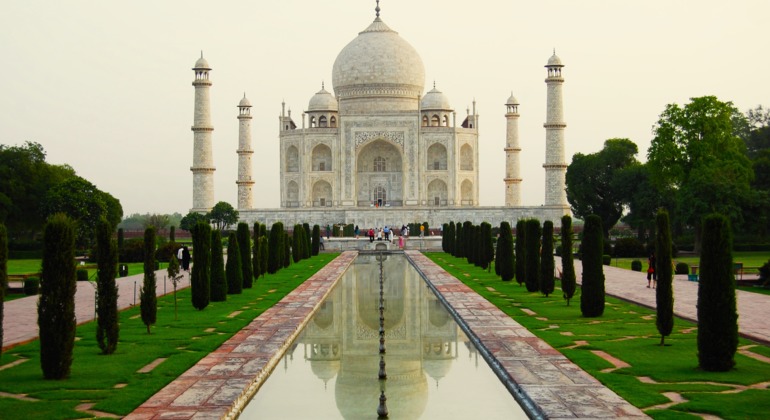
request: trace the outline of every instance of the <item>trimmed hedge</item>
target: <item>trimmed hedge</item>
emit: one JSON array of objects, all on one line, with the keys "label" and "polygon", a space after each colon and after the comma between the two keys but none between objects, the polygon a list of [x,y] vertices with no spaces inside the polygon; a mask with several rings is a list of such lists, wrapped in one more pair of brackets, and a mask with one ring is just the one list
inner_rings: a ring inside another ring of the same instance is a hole
[{"label": "trimmed hedge", "polygon": [[646,256],[645,248],[641,241],[636,238],[620,238],[615,241],[614,251],[613,255],[617,258],[629,258]]},{"label": "trimmed hedge", "polygon": [[36,295],[39,293],[40,285],[40,281],[38,277],[29,277],[25,279],[23,287],[25,295],[30,296]]},{"label": "trimmed hedge", "polygon": [[632,271],[642,272],[642,262],[639,260],[633,260],[631,264],[631,267]]},{"label": "trimmed hedge", "polygon": [[88,281],[88,270],[86,269],[77,269],[76,273],[77,279],[77,281]]},{"label": "trimmed hedge", "polygon": [[602,264],[607,266],[611,265],[611,261],[612,257],[613,256],[605,254],[603,255],[602,256]]},{"label": "trimmed hedge", "polygon": [[684,262],[677,262],[675,270],[675,274],[689,274],[689,272],[690,268],[688,264]]}]

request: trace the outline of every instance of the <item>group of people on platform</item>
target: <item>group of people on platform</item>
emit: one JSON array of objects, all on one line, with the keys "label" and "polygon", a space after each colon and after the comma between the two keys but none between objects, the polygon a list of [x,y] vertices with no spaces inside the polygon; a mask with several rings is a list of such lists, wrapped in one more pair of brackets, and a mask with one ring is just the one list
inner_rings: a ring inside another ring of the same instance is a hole
[{"label": "group of people on platform", "polygon": [[[379,241],[387,241],[392,242],[398,235],[398,241],[400,247],[403,248],[405,237],[409,236],[409,228],[404,224],[400,229],[400,236],[399,231],[387,225],[379,228],[360,229],[357,224],[354,228],[354,234],[356,239],[359,239],[362,235],[370,240],[370,242]],[[331,234],[331,225],[327,225],[326,230],[326,237],[329,238]]]}]

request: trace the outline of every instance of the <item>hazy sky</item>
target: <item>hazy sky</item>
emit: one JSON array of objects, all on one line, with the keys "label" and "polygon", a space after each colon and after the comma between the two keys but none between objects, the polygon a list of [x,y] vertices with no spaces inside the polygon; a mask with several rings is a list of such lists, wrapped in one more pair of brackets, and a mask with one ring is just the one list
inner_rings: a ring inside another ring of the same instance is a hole
[{"label": "hazy sky", "polygon": [[[126,215],[136,212],[187,212],[192,205],[193,79],[192,67],[202,51],[212,67],[212,111],[216,199],[236,205],[237,149],[238,134],[237,105],[245,92],[252,104],[255,192],[255,207],[279,207],[278,117],[283,99],[300,126],[300,115],[323,81],[331,92],[331,69],[338,52],[374,20],[374,0],[186,1],[5,1],[0,14],[0,144],[19,145],[28,140],[42,143],[51,163],[69,163],[79,174],[119,199]],[[574,153],[595,153],[609,137],[631,138],[640,148],[639,158],[644,161],[653,125],[667,103],[686,103],[691,97],[714,95],[744,111],[761,104],[770,106],[767,18],[770,14],[770,1],[570,0],[532,1],[486,0],[460,3],[434,0],[381,0],[381,18],[420,52],[426,69],[426,93],[435,81],[457,111],[459,124],[475,97],[479,120],[480,205],[504,204],[505,101],[512,92],[519,99],[523,205],[540,205],[544,202],[545,65],[554,48],[564,64],[564,93],[567,164]]]}]

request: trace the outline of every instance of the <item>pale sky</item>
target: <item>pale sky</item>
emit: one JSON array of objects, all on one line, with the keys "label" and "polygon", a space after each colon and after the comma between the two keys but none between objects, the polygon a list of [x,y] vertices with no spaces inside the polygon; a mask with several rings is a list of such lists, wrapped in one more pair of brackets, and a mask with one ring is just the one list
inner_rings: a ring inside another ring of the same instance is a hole
[{"label": "pale sky", "polygon": [[[375,0],[194,1],[4,0],[0,15],[0,144],[19,145],[28,140],[43,144],[50,163],[68,163],[81,175],[120,200],[126,215],[136,212],[185,213],[192,207],[193,75],[191,68],[202,52],[211,66],[211,90],[216,199],[236,205],[238,124],[236,107],[244,92],[253,105],[252,136],[254,153],[255,208],[279,207],[278,120],[283,99],[297,122],[323,81],[331,92],[332,66],[338,53],[374,20]],[[631,138],[640,148],[639,160],[645,160],[653,126],[667,103],[685,104],[691,97],[714,95],[744,111],[759,105],[770,106],[767,18],[770,14],[770,1],[572,0],[531,1],[483,0],[462,3],[433,0],[381,0],[381,19],[421,53],[426,72],[425,93],[434,84],[447,95],[461,122],[475,97],[479,116],[480,201],[483,206],[504,204],[505,101],[512,92],[519,99],[523,205],[543,204],[546,79],[545,65],[554,48],[563,62],[567,165],[574,153],[596,153],[609,137]]]}]

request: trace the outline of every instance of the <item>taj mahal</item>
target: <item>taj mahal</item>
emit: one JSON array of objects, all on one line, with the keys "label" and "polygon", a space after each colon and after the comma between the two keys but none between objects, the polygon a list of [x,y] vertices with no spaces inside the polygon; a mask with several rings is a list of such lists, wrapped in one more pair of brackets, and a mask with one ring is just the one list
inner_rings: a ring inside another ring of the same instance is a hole
[{"label": "taj mahal", "polygon": [[[369,227],[427,221],[431,227],[452,221],[490,222],[493,226],[526,218],[557,221],[570,211],[566,201],[563,104],[562,98],[563,64],[555,52],[546,63],[547,108],[544,122],[546,149],[543,167],[545,171],[544,204],[540,206],[521,206],[520,144],[518,135],[519,103],[512,93],[505,103],[506,145],[499,158],[505,159],[504,206],[484,207],[479,205],[479,119],[475,102],[459,119],[448,98],[435,84],[426,93],[424,64],[418,52],[380,18],[379,0],[374,21],[341,50],[333,65],[331,93],[323,83],[320,90],[310,97],[306,110],[297,118],[282,103],[278,129],[280,156],[280,208],[253,208],[255,182],[252,176],[251,105],[245,94],[238,104],[237,205],[241,221],[271,224],[280,221],[289,226],[297,223],[326,224],[355,224]],[[209,92],[212,86],[209,63],[201,56],[193,67],[195,92],[192,211],[206,212],[214,206],[214,173]]]}]

